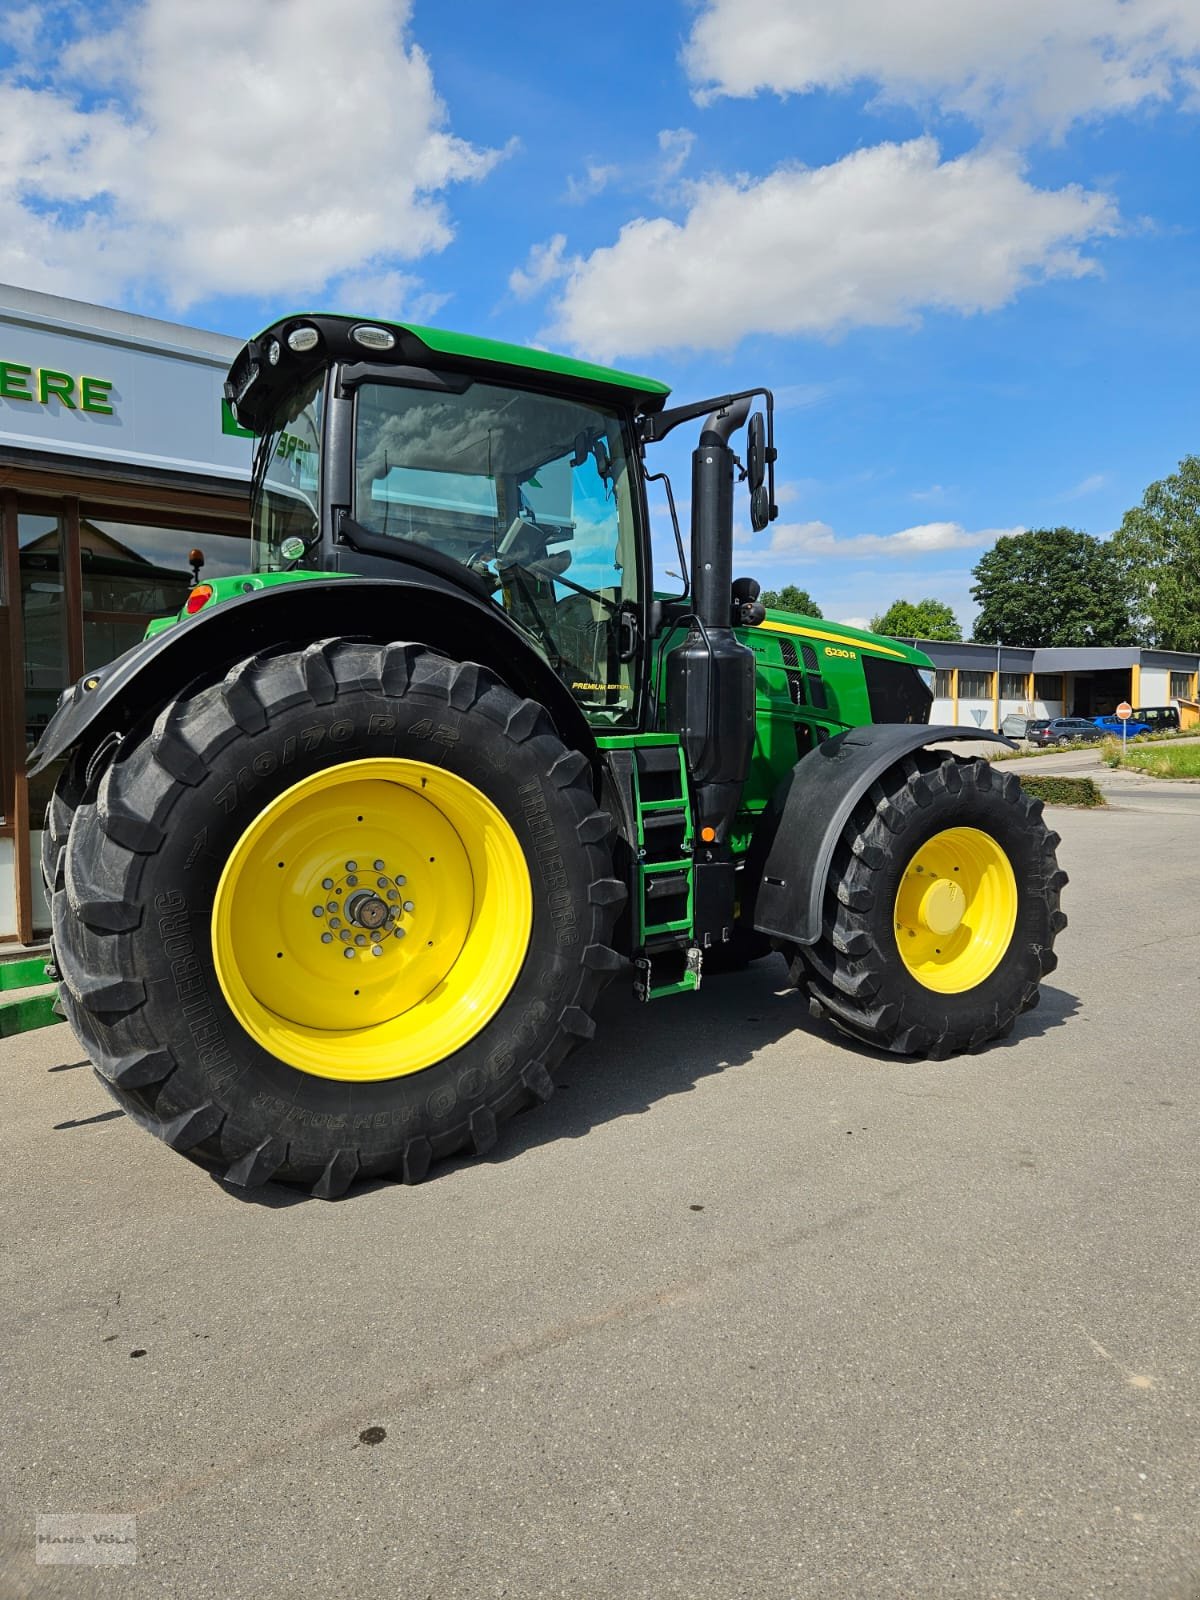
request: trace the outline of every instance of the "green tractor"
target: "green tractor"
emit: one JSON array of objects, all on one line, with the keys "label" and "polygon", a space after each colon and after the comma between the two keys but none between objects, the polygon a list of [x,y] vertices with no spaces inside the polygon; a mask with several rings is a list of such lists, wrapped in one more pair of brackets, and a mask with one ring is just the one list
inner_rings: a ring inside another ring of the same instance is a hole
[{"label": "green tractor", "polygon": [[[332,1198],[360,1179],[420,1180],[435,1159],[490,1149],[505,1118],[550,1096],[564,1057],[592,1034],[598,994],[622,970],[645,1001],[696,991],[703,977],[778,948],[813,1017],[882,1052],[941,1058],[1001,1038],[1036,1000],[1062,925],[1054,835],[1013,776],[930,745],[981,737],[979,729],[930,727],[929,660],[918,651],[849,627],[763,609],[755,581],[732,576],[735,479],[745,480],[755,530],[775,516],[772,396],[760,389],[669,409],[663,384],[568,358],[429,328],[301,314],[277,321],[238,353],[225,389],[239,423],[258,437],[252,485],[253,572],[196,584],[179,615],[152,623],[144,642],[67,691],[35,754],[35,770],[63,763],[42,838],[62,1005],[103,1081],[134,1120],[235,1186],[285,1180]],[[678,529],[680,593],[654,587],[646,490],[648,449],[684,422],[700,424],[692,465],[690,556]]]}]

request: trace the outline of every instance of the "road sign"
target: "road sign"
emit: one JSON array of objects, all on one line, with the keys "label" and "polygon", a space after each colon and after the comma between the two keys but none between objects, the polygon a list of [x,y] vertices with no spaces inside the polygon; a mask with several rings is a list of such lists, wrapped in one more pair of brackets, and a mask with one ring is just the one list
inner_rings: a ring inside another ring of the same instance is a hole
[{"label": "road sign", "polygon": [[1116,717],[1123,721],[1127,721],[1133,715],[1133,709],[1129,702],[1123,700],[1116,708]]}]

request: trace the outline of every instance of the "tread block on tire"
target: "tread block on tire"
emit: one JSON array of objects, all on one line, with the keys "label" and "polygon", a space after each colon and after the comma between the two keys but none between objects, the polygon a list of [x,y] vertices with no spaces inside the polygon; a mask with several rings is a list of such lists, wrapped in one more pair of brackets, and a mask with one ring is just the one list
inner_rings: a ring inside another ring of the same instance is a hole
[{"label": "tread block on tire", "polygon": [[287,1142],[280,1137],[269,1137],[225,1170],[223,1181],[238,1187],[251,1188],[259,1187],[269,1181],[285,1162],[287,1157]]},{"label": "tread block on tire", "polygon": [[559,1022],[564,1031],[580,1039],[589,1040],[594,1036],[596,1029],[594,1021],[581,1007],[567,1007],[560,1015]]},{"label": "tread block on tire", "polygon": [[315,1198],[334,1199],[344,1194],[350,1186],[359,1170],[359,1158],[356,1150],[342,1147],[330,1158],[317,1182],[313,1186],[311,1192]]},{"label": "tread block on tire", "polygon": [[558,757],[551,766],[547,775],[559,788],[566,788],[578,781],[591,769],[585,754],[573,749]]},{"label": "tread block on tire", "polygon": [[466,711],[473,705],[482,691],[480,667],[475,663],[470,661],[459,664],[451,676],[448,686],[447,698],[450,705],[456,709]]},{"label": "tread block on tire", "polygon": [[243,733],[252,734],[264,731],[268,724],[267,714],[254,688],[253,677],[259,663],[259,657],[250,657],[231,668],[221,685],[221,696],[232,720]]},{"label": "tread block on tire", "polygon": [[517,741],[524,741],[543,729],[541,727],[544,720],[548,720],[546,712],[540,704],[530,699],[524,699],[508,716],[505,727],[505,732],[508,737]]},{"label": "tread block on tire", "polygon": [[593,971],[612,972],[618,971],[624,964],[624,959],[616,949],[597,943],[587,945],[582,954],[582,963]]},{"label": "tread block on tire", "polygon": [[398,698],[405,694],[411,681],[414,656],[419,648],[407,642],[392,642],[385,647],[380,674],[381,687],[388,696]]},{"label": "tread block on tire", "polygon": [[417,1184],[423,1180],[428,1171],[432,1158],[432,1146],[428,1139],[421,1137],[407,1142],[403,1152],[400,1173],[401,1181],[407,1185]]},{"label": "tread block on tire", "polygon": [[97,805],[97,819],[104,833],[115,843],[136,854],[147,855],[156,853],[161,847],[165,836],[162,829],[127,806],[116,791],[113,778],[118,769],[110,767],[101,784]]},{"label": "tread block on tire", "polygon": [[496,1119],[492,1111],[486,1107],[479,1107],[471,1115],[469,1122],[470,1135],[475,1154],[481,1156],[493,1148],[497,1140],[497,1126]]},{"label": "tread block on tire", "polygon": [[315,704],[330,704],[336,699],[337,683],[327,656],[328,640],[313,642],[301,652],[300,661],[301,674],[306,691]]},{"label": "tread block on tire", "polygon": [[554,1092],[555,1085],[549,1072],[542,1062],[534,1062],[526,1066],[521,1075],[523,1085],[540,1103],[544,1103],[550,1099]]},{"label": "tread block on tire", "polygon": [[581,844],[603,843],[613,832],[613,824],[611,816],[606,811],[596,810],[581,820],[576,827],[576,836]]},{"label": "tread block on tire", "polygon": [[97,1072],[109,1082],[125,1091],[140,1088],[164,1081],[176,1067],[176,1061],[171,1052],[165,1049],[137,1051],[111,1059],[101,1059],[96,1065]]},{"label": "tread block on tire", "polygon": [[613,878],[595,880],[589,887],[588,896],[590,904],[605,906],[623,903],[627,896],[626,886],[621,880]]},{"label": "tread block on tire", "polygon": [[174,1118],[160,1124],[157,1130],[163,1141],[176,1151],[183,1152],[193,1148],[216,1132],[224,1121],[225,1114],[215,1103],[209,1102],[186,1111]]}]

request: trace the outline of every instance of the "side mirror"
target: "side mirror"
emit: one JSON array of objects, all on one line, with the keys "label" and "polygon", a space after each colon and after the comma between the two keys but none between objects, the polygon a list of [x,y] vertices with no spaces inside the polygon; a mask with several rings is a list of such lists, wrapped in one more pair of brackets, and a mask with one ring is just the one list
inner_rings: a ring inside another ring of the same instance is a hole
[{"label": "side mirror", "polygon": [[755,532],[765,530],[776,512],[772,502],[772,489],[767,485],[768,468],[772,468],[776,452],[768,443],[763,413],[757,412],[750,417],[747,429],[747,450],[746,473],[750,497],[751,524]]},{"label": "side mirror", "polygon": [[747,461],[746,465],[748,485],[751,495],[763,485],[765,479],[766,459],[766,442],[764,418],[761,412],[756,412],[750,417],[747,429]]},{"label": "side mirror", "polygon": [[765,530],[771,521],[771,505],[769,493],[765,485],[761,485],[751,492],[751,522],[753,530],[757,532]]}]

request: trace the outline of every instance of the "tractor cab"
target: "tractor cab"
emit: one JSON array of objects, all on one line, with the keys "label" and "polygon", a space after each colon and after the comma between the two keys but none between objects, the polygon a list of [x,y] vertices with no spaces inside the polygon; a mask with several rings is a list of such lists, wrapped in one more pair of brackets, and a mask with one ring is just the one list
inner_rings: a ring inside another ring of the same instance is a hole
[{"label": "tractor cab", "polygon": [[536,352],[452,336],[323,316],[282,321],[247,347],[230,377],[229,398],[240,420],[260,434],[253,480],[254,567],[261,573],[307,570],[380,577],[396,562],[434,573],[499,606],[566,685],[590,722],[600,728],[631,725],[636,715],[649,583],[645,503],[640,477],[638,416],[661,407],[668,390],[651,381],[558,358],[532,369]]}]

